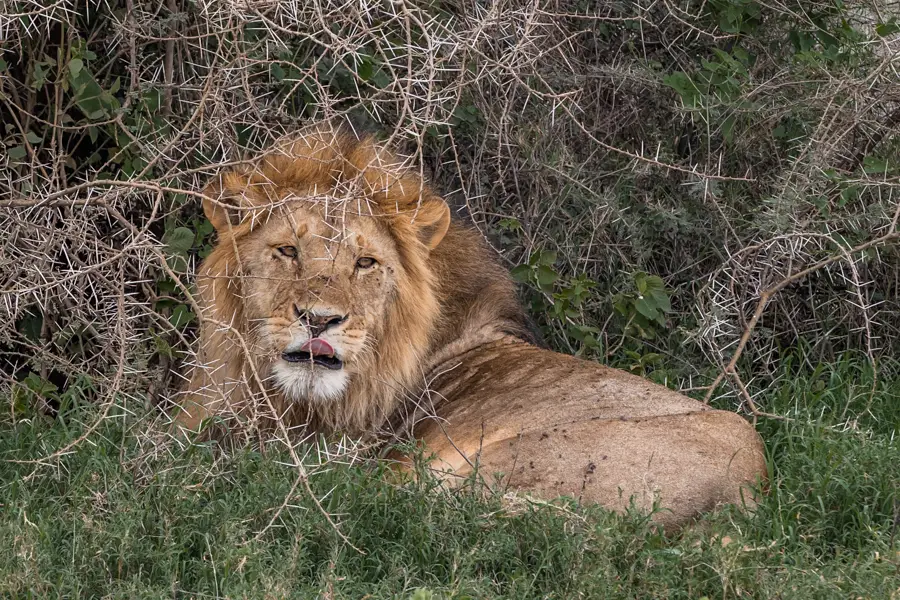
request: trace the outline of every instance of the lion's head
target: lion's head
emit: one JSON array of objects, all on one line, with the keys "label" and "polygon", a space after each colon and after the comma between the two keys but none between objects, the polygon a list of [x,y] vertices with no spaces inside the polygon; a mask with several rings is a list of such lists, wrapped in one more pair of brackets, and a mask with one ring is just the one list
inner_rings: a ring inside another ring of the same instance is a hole
[{"label": "lion's head", "polygon": [[429,348],[440,309],[428,255],[443,240],[451,221],[447,204],[382,148],[347,131],[321,127],[312,132],[280,144],[254,167],[222,173],[204,192],[203,210],[217,231],[218,242],[198,270],[198,288],[202,313],[200,361],[195,365],[179,421],[190,427],[227,406],[233,413],[245,415],[271,404],[292,425],[308,424],[358,433],[385,419],[405,392],[422,379],[421,360]]}]

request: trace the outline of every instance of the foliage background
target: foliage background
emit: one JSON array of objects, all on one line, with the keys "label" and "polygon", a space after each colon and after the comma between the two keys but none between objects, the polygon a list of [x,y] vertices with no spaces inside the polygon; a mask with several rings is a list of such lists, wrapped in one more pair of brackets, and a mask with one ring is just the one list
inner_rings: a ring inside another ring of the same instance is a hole
[{"label": "foliage background", "polygon": [[[320,118],[348,115],[400,150],[485,234],[510,268],[550,345],[641,374],[730,408],[789,415],[801,410],[781,395],[795,394],[831,413],[830,427],[855,432],[868,417],[886,441],[900,428],[896,413],[884,412],[897,387],[896,353],[900,344],[900,260],[897,247],[900,194],[900,3],[890,0],[496,0],[225,0],[59,0],[51,2],[0,0],[0,373],[10,426],[31,422],[41,404],[61,412],[86,405],[98,407],[66,435],[28,446],[50,464],[128,414],[127,431],[160,453],[159,440],[140,436],[179,382],[177,372],[190,355],[196,319],[186,299],[194,266],[209,252],[213,230],[200,212],[197,192],[220,169],[251,157],[278,137]],[[856,525],[872,532],[896,517],[896,488],[880,479],[877,510]],[[848,360],[859,379],[839,385],[819,365]],[[809,390],[784,387],[799,376]],[[735,377],[719,377],[732,360]],[[847,397],[829,396],[832,385]]]}]

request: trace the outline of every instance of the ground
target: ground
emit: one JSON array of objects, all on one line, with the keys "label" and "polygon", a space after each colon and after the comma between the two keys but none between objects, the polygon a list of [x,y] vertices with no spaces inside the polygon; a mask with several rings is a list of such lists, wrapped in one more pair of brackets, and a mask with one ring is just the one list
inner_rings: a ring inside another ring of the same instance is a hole
[{"label": "ground", "polygon": [[[900,596],[899,484],[900,480],[900,382],[886,365],[875,382],[867,359],[850,357],[818,368],[786,364],[779,384],[757,402],[790,420],[761,419],[757,427],[766,440],[771,480],[768,493],[754,516],[723,509],[680,533],[654,531],[645,515],[618,516],[565,499],[548,505],[486,492],[475,483],[450,493],[428,478],[399,484],[374,463],[336,464],[311,470],[310,485],[348,543],[333,530],[300,484],[287,500],[297,479],[285,452],[207,444],[182,450],[148,425],[154,414],[138,408],[128,413],[114,407],[103,425],[61,457],[41,460],[81,437],[98,416],[98,408],[73,402],[54,420],[20,411],[4,417],[0,431],[0,548],[0,594],[5,597],[224,598],[625,598],[892,598]],[[321,458],[312,452],[306,456],[311,465]]]}]

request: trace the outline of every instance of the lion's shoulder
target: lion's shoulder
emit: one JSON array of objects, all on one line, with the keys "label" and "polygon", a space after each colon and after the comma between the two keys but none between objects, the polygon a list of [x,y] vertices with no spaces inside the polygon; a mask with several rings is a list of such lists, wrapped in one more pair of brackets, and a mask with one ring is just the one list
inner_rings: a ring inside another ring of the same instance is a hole
[{"label": "lion's shoulder", "polygon": [[460,339],[489,329],[530,342],[536,341],[533,325],[517,298],[515,285],[497,254],[487,243],[479,231],[454,219],[441,244],[433,250],[429,262],[434,276],[441,313],[435,337],[435,347],[439,348]]}]

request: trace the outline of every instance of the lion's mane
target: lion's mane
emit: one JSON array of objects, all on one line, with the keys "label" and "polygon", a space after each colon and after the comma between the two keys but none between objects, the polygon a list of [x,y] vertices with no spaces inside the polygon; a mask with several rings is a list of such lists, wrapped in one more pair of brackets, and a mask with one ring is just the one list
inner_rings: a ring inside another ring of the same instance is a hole
[{"label": "lion's mane", "polygon": [[[221,173],[205,191],[207,215],[243,204],[244,210],[227,216],[230,226],[219,232],[217,244],[198,270],[198,293],[202,312],[199,356],[184,392],[182,407],[205,406],[204,416],[225,413],[254,416],[268,414],[266,398],[287,425],[357,434],[374,431],[391,417],[403,402],[415,404],[425,389],[432,369],[447,358],[508,334],[529,340],[527,321],[509,277],[479,233],[453,219],[439,244],[433,250],[422,243],[415,219],[435,219],[434,212],[448,207],[418,175],[403,168],[400,161],[369,137],[360,137],[347,128],[320,127],[277,145],[252,166]],[[271,207],[288,190],[336,190],[346,188],[363,194],[370,210],[386,219],[407,276],[399,281],[385,326],[362,376],[354,379],[341,401],[299,405],[265,383],[248,358],[250,328],[244,316],[240,282],[241,268],[236,242],[266,218],[279,218]]]}]

